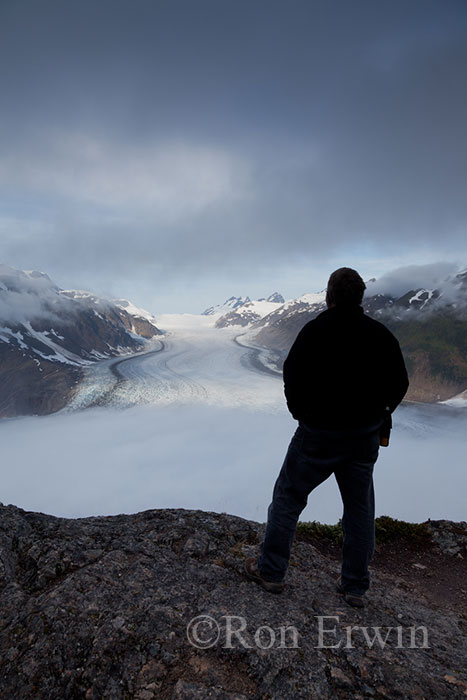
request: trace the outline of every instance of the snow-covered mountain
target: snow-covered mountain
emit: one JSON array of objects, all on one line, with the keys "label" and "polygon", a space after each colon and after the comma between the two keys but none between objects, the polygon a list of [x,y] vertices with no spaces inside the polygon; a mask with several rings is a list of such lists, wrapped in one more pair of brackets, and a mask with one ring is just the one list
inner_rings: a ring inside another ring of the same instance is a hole
[{"label": "snow-covered mountain", "polygon": [[124,299],[112,299],[111,301],[117,306],[125,310],[129,314],[133,317],[148,320],[153,326],[156,322],[156,317],[152,313],[134,305],[131,301]]},{"label": "snow-covered mountain", "polygon": [[[385,316],[399,315],[402,319],[405,311],[415,312],[420,311],[438,311],[450,309],[451,311],[456,309],[463,315],[467,305],[467,269],[452,274],[447,275],[440,284],[428,287],[412,286],[408,284],[404,290],[399,289],[396,294],[386,289],[383,293],[377,291],[380,286],[377,280],[373,278],[367,282],[367,288],[364,299],[364,303],[369,312],[379,313]],[[413,318],[410,314],[409,318]]]},{"label": "snow-covered mountain", "polygon": [[[269,313],[279,304],[284,303],[284,298],[277,292],[273,292],[269,297],[251,301],[249,296],[231,297],[221,304],[210,307],[205,310],[201,315],[212,315],[220,317],[234,312],[238,309],[242,309],[239,316],[239,321],[238,325],[246,325],[242,321],[245,316],[245,311],[243,307],[248,307],[247,316],[251,317],[250,321],[256,318],[260,318],[267,313]],[[234,323],[228,322],[223,325],[237,325]],[[232,319],[236,318],[234,315]]]},{"label": "snow-covered mountain", "polygon": [[0,399],[0,416],[45,413],[57,410],[66,404],[85,367],[101,359],[142,350],[149,339],[161,333],[153,321],[132,313],[131,304],[128,309],[87,292],[72,290],[61,290],[46,274],[36,271],[22,271],[0,264],[0,377],[2,388]]},{"label": "snow-covered mountain", "polygon": [[103,306],[107,308],[110,303],[114,307],[127,331],[147,339],[151,338],[160,333],[156,325],[156,318],[152,313],[134,305],[131,301],[124,299],[116,299],[106,300],[96,296],[89,292],[80,290],[61,290],[60,293],[73,299],[87,301],[90,305]]},{"label": "snow-covered mountain", "polygon": [[265,315],[254,323],[254,328],[271,327],[278,327],[288,319],[296,319],[297,324],[301,327],[302,323],[303,314],[309,315],[312,314],[316,315],[326,308],[325,301],[326,291],[304,294],[297,298],[276,306],[269,314]]},{"label": "snow-covered mountain", "polygon": [[283,297],[280,293],[276,292],[273,292],[270,296],[266,298],[267,299],[263,298],[258,299],[258,301],[265,301],[273,303],[278,303],[283,304],[285,301]]},{"label": "snow-covered mountain", "polygon": [[276,292],[266,299],[261,299],[254,301],[250,301],[238,306],[233,310],[217,319],[215,327],[219,328],[231,326],[247,326],[275,312],[284,302],[283,297]]},{"label": "snow-covered mountain", "polygon": [[[362,305],[366,313],[384,323],[393,331],[399,340],[405,356],[411,381],[411,386],[408,397],[414,400],[427,401],[446,399],[467,390],[467,269],[446,277],[438,288],[411,288],[409,282],[403,294],[377,291],[381,286],[375,278],[366,282],[367,287]],[[246,338],[253,343],[276,353],[278,370],[282,367],[282,362],[301,328],[325,309],[325,291],[314,294],[307,294],[281,305],[272,312],[250,323]],[[217,323],[222,324],[222,317]]]},{"label": "snow-covered mountain", "polygon": [[[152,314],[124,299],[106,300],[87,291],[60,289],[46,274],[35,271],[23,271],[0,265],[0,417],[54,412],[67,404],[74,394],[86,368],[99,360],[146,349],[148,340],[161,333]],[[443,401],[467,391],[467,269],[446,277],[440,284],[421,287],[405,275],[397,278],[397,291],[385,280],[368,280],[363,305],[368,314],[383,321],[398,337],[405,357],[411,380],[408,398],[421,401]],[[258,349],[267,360],[267,368],[279,370],[290,347],[301,328],[325,308],[325,290],[285,302],[277,292],[268,297],[253,301],[247,297],[234,297],[196,317],[196,323],[212,327],[237,326],[242,329],[242,344]]]},{"label": "snow-covered mountain", "polygon": [[244,297],[240,296],[240,297],[231,296],[233,297],[228,298],[224,303],[209,307],[202,312],[202,315],[222,315],[227,313],[246,303],[251,301],[248,296]]}]

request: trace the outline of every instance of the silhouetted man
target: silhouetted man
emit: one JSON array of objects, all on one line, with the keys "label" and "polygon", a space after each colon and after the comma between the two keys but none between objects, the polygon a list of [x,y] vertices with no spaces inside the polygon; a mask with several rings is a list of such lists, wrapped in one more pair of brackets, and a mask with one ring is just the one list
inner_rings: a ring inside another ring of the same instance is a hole
[{"label": "silhouetted man", "polygon": [[245,565],[246,574],[269,591],[278,593],[282,592],[298,518],[306,505],[309,493],[334,473],[343,501],[343,546],[341,576],[336,586],[350,605],[364,607],[363,597],[370,584],[368,566],[374,550],[374,506],[373,469],[378,455],[382,425],[400,403],[408,388],[408,376],[398,341],[384,325],[366,315],[361,307],[365,285],[359,274],[350,268],[340,268],[330,275],[326,297],[327,309],[305,325],[298,335],[284,363],[284,387],[288,408],[299,424],[290,444],[273,492],[273,498],[268,510],[268,521],[260,556],[247,559]]}]

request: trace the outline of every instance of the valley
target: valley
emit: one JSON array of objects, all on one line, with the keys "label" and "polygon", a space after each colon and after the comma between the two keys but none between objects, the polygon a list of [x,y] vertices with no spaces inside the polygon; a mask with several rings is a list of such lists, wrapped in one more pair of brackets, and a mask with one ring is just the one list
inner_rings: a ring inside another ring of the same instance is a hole
[{"label": "valley", "polygon": [[139,404],[161,405],[202,403],[208,405],[228,407],[250,407],[273,410],[283,403],[281,374],[267,367],[264,350],[243,345],[238,328],[215,329],[210,317],[183,315],[159,316],[160,326],[166,330],[163,340],[159,337],[151,340],[146,352],[134,354],[124,358],[105,360],[85,368],[83,378],[74,397],[65,411],[81,409],[97,406],[112,406],[127,407]]}]

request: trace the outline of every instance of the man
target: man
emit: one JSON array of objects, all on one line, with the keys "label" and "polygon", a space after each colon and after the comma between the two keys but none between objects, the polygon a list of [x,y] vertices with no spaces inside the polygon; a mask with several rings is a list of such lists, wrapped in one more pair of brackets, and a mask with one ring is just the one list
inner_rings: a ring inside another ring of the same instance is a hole
[{"label": "man", "polygon": [[282,591],[298,518],[305,507],[310,492],[334,473],[343,501],[343,543],[341,575],[336,587],[349,605],[364,607],[364,595],[370,584],[368,566],[374,550],[374,508],[373,469],[379,452],[381,428],[404,397],[408,387],[407,373],[398,341],[384,325],[366,315],[361,305],[366,284],[355,270],[343,267],[332,273],[328,282],[326,298],[327,309],[305,325],[298,335],[284,363],[284,387],[288,408],[299,424],[291,442],[273,492],[273,498],[268,510],[268,521],[260,556],[247,559],[245,565],[246,574],[268,591],[278,593]]}]

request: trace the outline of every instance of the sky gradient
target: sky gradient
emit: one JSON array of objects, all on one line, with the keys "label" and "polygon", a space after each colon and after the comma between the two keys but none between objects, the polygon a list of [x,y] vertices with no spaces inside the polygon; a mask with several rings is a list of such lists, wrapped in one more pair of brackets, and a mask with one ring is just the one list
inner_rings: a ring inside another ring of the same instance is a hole
[{"label": "sky gradient", "polygon": [[0,262],[23,269],[41,269],[64,288],[87,288],[106,296],[127,297],[156,313],[178,311],[197,312],[232,295],[266,296],[276,289],[288,298],[323,288],[331,271],[344,264],[357,268],[366,279],[401,266],[445,262],[467,266],[467,4],[462,0],[347,1],[201,0],[1,0],[0,11]]}]

